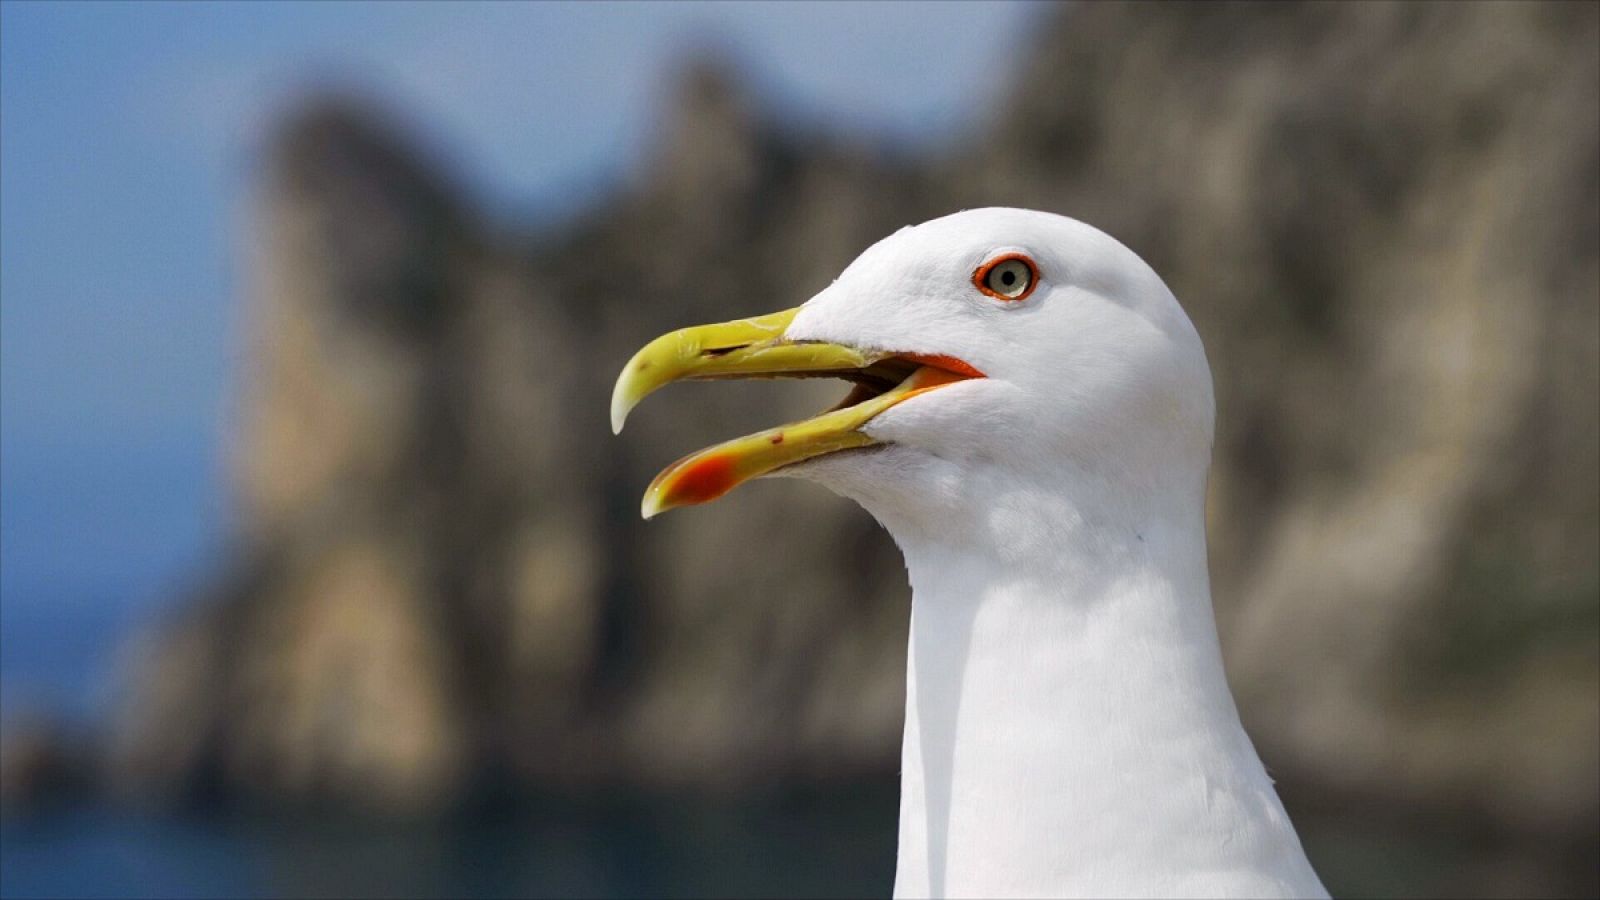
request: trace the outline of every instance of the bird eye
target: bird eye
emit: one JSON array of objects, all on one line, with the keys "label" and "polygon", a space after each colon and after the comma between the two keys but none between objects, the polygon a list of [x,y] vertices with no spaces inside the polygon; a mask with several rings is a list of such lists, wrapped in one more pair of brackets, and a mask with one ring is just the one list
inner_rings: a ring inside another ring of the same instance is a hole
[{"label": "bird eye", "polygon": [[989,261],[976,272],[973,281],[980,291],[996,299],[1013,302],[1022,300],[1030,294],[1038,281],[1037,268],[1031,259],[1021,254],[1009,254]]}]

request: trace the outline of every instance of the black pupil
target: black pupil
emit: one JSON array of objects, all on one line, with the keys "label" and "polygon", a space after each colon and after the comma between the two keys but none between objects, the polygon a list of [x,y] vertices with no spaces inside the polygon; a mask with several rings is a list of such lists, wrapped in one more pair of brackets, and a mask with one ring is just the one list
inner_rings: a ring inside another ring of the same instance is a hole
[{"label": "black pupil", "polygon": [[1013,271],[1007,270],[1002,273],[1001,278],[1002,283],[1008,287],[1012,286],[1016,281],[1016,275]]}]

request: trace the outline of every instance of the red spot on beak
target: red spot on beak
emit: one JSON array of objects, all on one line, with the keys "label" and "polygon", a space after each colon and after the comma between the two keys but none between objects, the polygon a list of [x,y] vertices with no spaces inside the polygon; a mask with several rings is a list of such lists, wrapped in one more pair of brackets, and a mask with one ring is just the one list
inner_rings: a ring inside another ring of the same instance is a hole
[{"label": "red spot on beak", "polygon": [[769,442],[774,445],[781,444],[784,440],[784,435],[781,431],[769,438]]},{"label": "red spot on beak", "polygon": [[680,473],[673,481],[669,489],[669,497],[673,504],[699,504],[711,501],[725,494],[736,482],[732,459],[724,455],[713,455],[698,461]]}]

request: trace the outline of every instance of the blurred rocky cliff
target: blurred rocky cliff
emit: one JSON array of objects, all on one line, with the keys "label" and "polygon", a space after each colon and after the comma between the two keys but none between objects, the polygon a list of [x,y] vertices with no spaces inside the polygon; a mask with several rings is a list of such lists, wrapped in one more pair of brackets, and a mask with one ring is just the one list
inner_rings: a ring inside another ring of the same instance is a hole
[{"label": "blurred rocky cliff", "polygon": [[1162,273],[1198,324],[1217,376],[1219,432],[1211,500],[1214,586],[1229,668],[1251,732],[1285,788],[1400,815],[1465,818],[1565,855],[1591,853],[1600,827],[1600,6],[1531,4],[1250,6],[1083,4],[1041,21],[1009,87],[968,133],[926,156],[777,123],[724,67],[688,67],[661,112],[656,144],[632,182],[573,220],[534,231],[487,218],[402,134],[359,106],[316,100],[282,124],[261,176],[243,415],[235,436],[238,524],[234,562],[181,616],[147,637],[114,741],[119,782],[152,795],[418,811],[448,807],[479,788],[638,784],[718,787],[894,773],[898,759],[908,587],[894,546],[860,509],[806,484],[762,482],[712,507],[639,522],[637,497],[660,466],[714,440],[815,411],[839,390],[815,384],[721,385],[674,391],[639,412],[622,441],[605,424],[610,382],[634,348],[670,327],[793,306],[821,288],[859,251],[897,227],[970,206],[1017,205],[1068,213],[1117,235]]}]

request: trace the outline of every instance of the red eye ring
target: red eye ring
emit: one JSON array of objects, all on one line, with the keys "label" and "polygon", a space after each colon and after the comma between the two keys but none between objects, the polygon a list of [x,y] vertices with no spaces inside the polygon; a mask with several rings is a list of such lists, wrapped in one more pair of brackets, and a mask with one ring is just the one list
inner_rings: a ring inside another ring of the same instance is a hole
[{"label": "red eye ring", "polygon": [[[1027,254],[1014,252],[998,256],[986,262],[975,271],[972,280],[975,287],[985,295],[1005,303],[1017,303],[1026,299],[1038,285],[1040,278],[1038,266]],[[1012,296],[1000,292],[990,287],[987,283],[990,273],[998,266],[1010,261],[1019,261],[1025,265],[1029,272],[1028,284],[1019,294]]]}]

